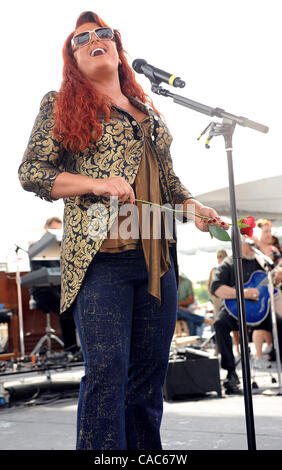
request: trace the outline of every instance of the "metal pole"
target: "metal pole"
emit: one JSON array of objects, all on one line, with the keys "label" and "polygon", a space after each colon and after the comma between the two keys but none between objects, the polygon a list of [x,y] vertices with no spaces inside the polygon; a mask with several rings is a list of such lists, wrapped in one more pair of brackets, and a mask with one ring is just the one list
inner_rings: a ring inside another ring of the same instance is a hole
[{"label": "metal pole", "polygon": [[232,155],[232,125],[230,125],[230,134],[224,136],[228,162],[229,185],[230,201],[232,217],[232,247],[235,276],[236,295],[239,325],[240,337],[241,356],[243,380],[245,411],[247,433],[248,447],[249,450],[256,450],[256,444],[254,420],[252,397],[251,380],[250,368],[248,350],[248,340],[246,324],[246,319],[244,295],[243,275],[241,246],[240,233],[237,221],[237,214],[234,179]]},{"label": "metal pole", "polygon": [[20,347],[21,355],[23,356],[25,355],[24,336],[23,317],[22,302],[22,298],[21,283],[19,267],[18,250],[16,250],[17,262],[16,280],[17,290],[18,309],[19,329],[20,343]]}]

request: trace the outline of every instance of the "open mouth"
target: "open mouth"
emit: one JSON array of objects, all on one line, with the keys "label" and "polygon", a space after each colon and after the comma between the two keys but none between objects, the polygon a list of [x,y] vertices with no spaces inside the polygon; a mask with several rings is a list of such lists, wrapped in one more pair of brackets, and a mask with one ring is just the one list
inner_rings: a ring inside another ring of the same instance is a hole
[{"label": "open mouth", "polygon": [[96,48],[92,50],[90,54],[92,56],[90,57],[95,57],[100,56],[106,54],[106,51],[104,49],[100,48]]}]

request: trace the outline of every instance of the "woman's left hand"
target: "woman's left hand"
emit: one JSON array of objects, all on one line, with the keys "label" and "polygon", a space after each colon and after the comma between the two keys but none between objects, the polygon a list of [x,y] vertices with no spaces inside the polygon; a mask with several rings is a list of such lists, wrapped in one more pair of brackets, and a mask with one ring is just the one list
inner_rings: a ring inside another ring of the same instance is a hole
[{"label": "woman's left hand", "polygon": [[208,220],[202,219],[199,217],[195,216],[195,226],[200,230],[204,232],[208,232],[209,230],[209,224],[211,223],[216,226],[218,226],[226,230],[230,229],[229,228],[229,224],[223,221],[215,210],[209,207],[201,205],[202,204],[196,204],[195,211],[196,214],[203,216],[208,218]]}]

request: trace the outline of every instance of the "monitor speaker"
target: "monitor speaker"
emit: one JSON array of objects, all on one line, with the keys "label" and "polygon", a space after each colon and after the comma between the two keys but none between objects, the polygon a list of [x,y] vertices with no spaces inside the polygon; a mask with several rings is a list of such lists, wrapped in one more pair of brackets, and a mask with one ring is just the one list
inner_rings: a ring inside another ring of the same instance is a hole
[{"label": "monitor speaker", "polygon": [[204,395],[209,392],[215,392],[221,397],[221,388],[219,362],[217,358],[211,358],[200,355],[197,354],[196,350],[194,354],[189,350],[187,354],[184,352],[177,357],[169,361],[167,373],[163,389],[164,399],[168,401],[194,395]]}]

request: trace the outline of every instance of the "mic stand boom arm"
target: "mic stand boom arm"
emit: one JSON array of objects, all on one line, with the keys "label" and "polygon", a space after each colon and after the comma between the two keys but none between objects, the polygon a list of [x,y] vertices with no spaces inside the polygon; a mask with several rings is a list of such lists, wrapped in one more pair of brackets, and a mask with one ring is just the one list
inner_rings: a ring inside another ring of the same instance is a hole
[{"label": "mic stand boom arm", "polygon": [[217,107],[215,108],[205,105],[189,99],[180,95],[175,94],[166,89],[163,88],[156,83],[152,82],[151,90],[155,93],[163,96],[172,98],[174,103],[184,106],[201,113],[212,117],[215,116],[221,118],[225,118],[235,123],[244,127],[248,127],[261,132],[266,133],[268,132],[269,128],[259,123],[253,121],[241,116],[237,116],[233,114],[225,112],[223,109]]},{"label": "mic stand boom arm", "polygon": [[179,104],[209,116],[215,116],[223,119],[222,124],[218,124],[212,123],[210,132],[209,139],[214,136],[223,135],[225,142],[225,148],[227,155],[229,182],[229,190],[232,219],[232,249],[235,277],[236,295],[239,325],[243,383],[248,449],[251,450],[256,450],[256,443],[254,421],[252,395],[250,368],[248,352],[248,337],[247,333],[244,294],[242,259],[241,245],[239,228],[237,222],[237,214],[234,177],[232,155],[232,138],[236,124],[256,130],[265,133],[269,131],[268,127],[250,120],[246,118],[237,116],[226,112],[220,108],[213,108],[173,93],[159,86],[159,83],[151,80],[151,88],[154,93],[167,97],[171,97],[176,104]]}]

